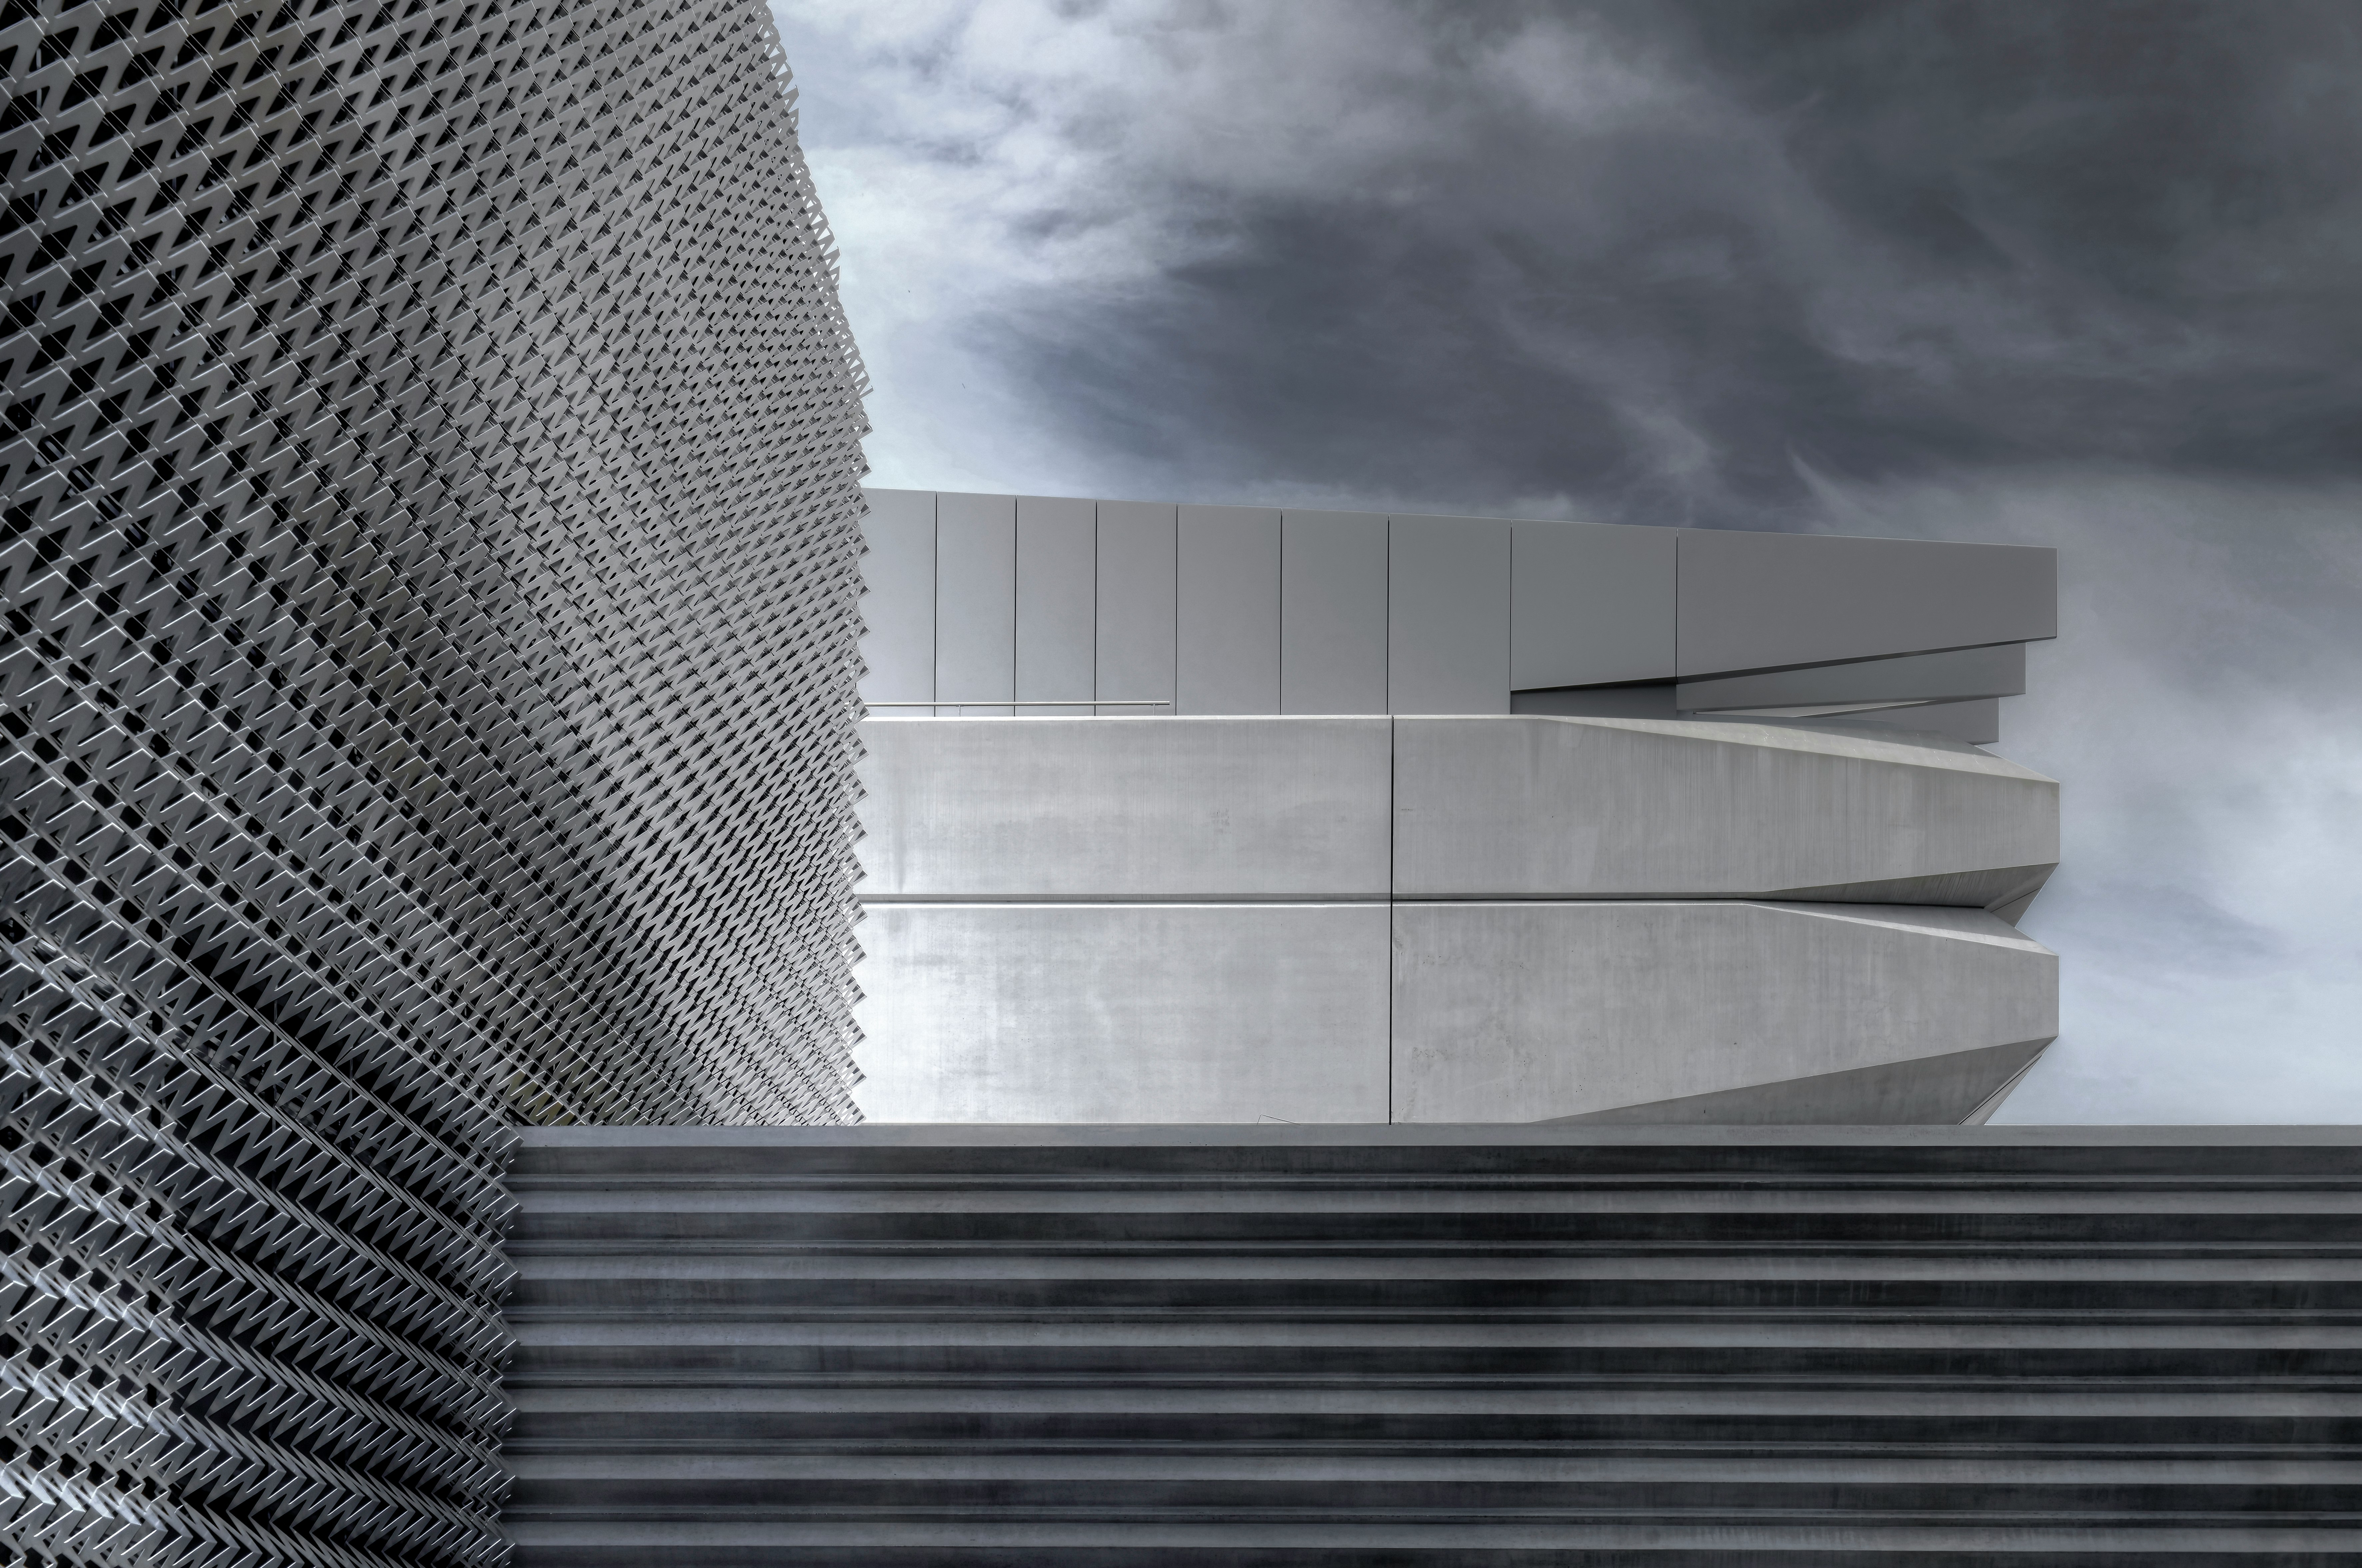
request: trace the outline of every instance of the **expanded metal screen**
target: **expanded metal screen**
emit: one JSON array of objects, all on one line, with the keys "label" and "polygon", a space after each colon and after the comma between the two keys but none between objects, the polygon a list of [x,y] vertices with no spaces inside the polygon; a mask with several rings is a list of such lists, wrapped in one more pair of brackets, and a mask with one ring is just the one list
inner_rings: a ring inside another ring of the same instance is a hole
[{"label": "expanded metal screen", "polygon": [[828,235],[798,150],[784,65],[766,13],[743,0],[5,0],[0,370],[0,835],[4,835],[0,1068],[6,1563],[468,1563],[496,1560],[504,1129],[513,1122],[805,1122],[846,1119],[861,373],[837,305]]}]

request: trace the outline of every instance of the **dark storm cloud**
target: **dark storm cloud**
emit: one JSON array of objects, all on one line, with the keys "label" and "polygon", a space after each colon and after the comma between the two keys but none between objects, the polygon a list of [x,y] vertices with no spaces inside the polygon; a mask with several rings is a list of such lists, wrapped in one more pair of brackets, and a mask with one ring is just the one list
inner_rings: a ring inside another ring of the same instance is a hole
[{"label": "dark storm cloud", "polygon": [[[1331,187],[1317,179],[1320,148],[1242,145],[1178,173],[1148,159],[1113,171],[1135,198],[1220,240],[1106,293],[1049,289],[962,325],[973,352],[1008,373],[1038,418],[1178,492],[1224,479],[1354,489],[1463,505],[1560,492],[1595,516],[1764,524],[1807,501],[1798,467],[1874,479],[1953,464],[2099,459],[2225,473],[2345,474],[2362,463],[2362,204],[2356,204],[2362,10],[2348,4],[2084,4],[1439,6],[1400,12],[1394,38],[1425,49],[1399,112],[1433,138],[1375,163],[1341,154]],[[1646,102],[1591,114],[1580,78],[1555,102],[1547,58],[1520,74],[1517,55],[1569,46],[1649,87]],[[1202,47],[1243,13],[1178,14],[1167,35]],[[1090,148],[1096,126],[1045,105],[1040,126]],[[1314,164],[1314,178],[1263,182],[1254,165],[1267,157]]]}]

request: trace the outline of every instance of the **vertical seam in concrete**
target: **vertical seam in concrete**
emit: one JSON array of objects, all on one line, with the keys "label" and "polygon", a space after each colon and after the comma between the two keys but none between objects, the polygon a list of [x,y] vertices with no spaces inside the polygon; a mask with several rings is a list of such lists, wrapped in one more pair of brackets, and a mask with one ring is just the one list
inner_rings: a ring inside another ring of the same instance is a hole
[{"label": "vertical seam in concrete", "polygon": [[1019,717],[1017,703],[1019,695],[1018,677],[1019,665],[1018,644],[1021,634],[1020,626],[1021,553],[1021,498],[1010,497],[1010,554],[1011,577],[1010,705],[1007,716]]},{"label": "vertical seam in concrete", "polygon": [[1394,1067],[1396,1056],[1395,1016],[1396,975],[1395,970],[1396,872],[1395,869],[1398,817],[1396,809],[1398,721],[1388,714],[1388,763],[1389,787],[1386,812],[1388,844],[1388,864],[1386,877],[1386,915],[1383,971],[1387,1001],[1385,1046],[1388,1124],[1397,1121],[1394,1085]]},{"label": "vertical seam in concrete", "polygon": [[1275,667],[1276,671],[1275,712],[1284,716],[1289,712],[1286,684],[1286,622],[1287,511],[1281,508],[1278,521],[1279,559],[1275,601]]},{"label": "vertical seam in concrete", "polygon": [[[1091,679],[1094,699],[1101,696],[1098,674],[1098,624],[1097,609],[1098,597],[1097,592],[1098,548],[1098,501],[1091,502],[1093,514],[1091,534],[1092,556],[1090,565],[1089,584],[1092,640],[1092,662]],[[1093,715],[1098,716],[1100,710],[1094,705]]]},{"label": "vertical seam in concrete", "polygon": [[1091,583],[1092,602],[1091,632],[1091,681],[1094,702],[1092,716],[1104,716],[1096,702],[1104,696],[1101,624],[1098,617],[1098,566],[1101,524],[1098,500],[1093,499],[1092,543],[1093,551]]},{"label": "vertical seam in concrete", "polygon": [[[931,609],[929,631],[930,641],[928,665],[930,701],[940,698],[939,669],[940,651],[940,511],[938,492],[930,492],[930,569]],[[930,706],[930,717],[940,717],[939,706]]]},{"label": "vertical seam in concrete", "polygon": [[1171,637],[1172,644],[1171,676],[1174,696],[1166,711],[1169,716],[1181,716],[1184,710],[1180,699],[1180,665],[1178,652],[1180,580],[1178,567],[1181,538],[1177,503],[1174,506],[1175,532],[1175,547],[1173,557]]}]

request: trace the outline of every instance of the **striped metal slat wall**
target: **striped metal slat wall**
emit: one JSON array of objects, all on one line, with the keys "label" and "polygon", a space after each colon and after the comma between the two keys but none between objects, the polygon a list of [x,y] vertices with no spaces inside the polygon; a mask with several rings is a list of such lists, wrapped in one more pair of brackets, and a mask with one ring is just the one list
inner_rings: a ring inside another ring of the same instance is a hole
[{"label": "striped metal slat wall", "polygon": [[506,1520],[524,1565],[706,1564],[1550,1563],[2312,1564],[2362,1563],[2362,1135],[2350,1130],[1628,1129],[1575,1136],[1513,1128],[897,1129],[800,1133],[556,1131],[531,1135],[517,1166],[513,1493]]}]

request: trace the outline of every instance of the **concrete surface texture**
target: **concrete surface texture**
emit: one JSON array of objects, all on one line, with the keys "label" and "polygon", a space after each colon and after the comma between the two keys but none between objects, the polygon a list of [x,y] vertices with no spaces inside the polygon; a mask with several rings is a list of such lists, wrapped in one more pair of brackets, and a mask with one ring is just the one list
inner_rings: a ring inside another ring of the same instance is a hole
[{"label": "concrete surface texture", "polygon": [[1755,724],[1521,717],[1510,718],[1402,718],[1395,721],[1395,892],[1401,897],[1593,897],[1763,894],[1985,906],[2035,889],[2058,860],[2057,783],[1976,748],[1935,740]]},{"label": "concrete surface texture", "polygon": [[[1393,1119],[1407,1122],[1531,1121],[1948,1057],[1970,1048],[2044,1044],[2057,1033],[2056,957],[1985,911],[1895,906],[1657,901],[1398,904],[1394,910]],[[1915,1119],[1963,1122],[2025,1062],[1998,1063],[1990,1080],[1962,1086],[1956,1102],[1909,1106]],[[1832,1120],[1840,1102],[1794,1095],[1801,1119]]]},{"label": "concrete surface texture", "polygon": [[1054,718],[1009,726],[986,719],[874,719],[864,725],[860,852],[865,894],[876,897],[1385,897],[1391,857],[1389,810],[1393,720],[1375,718]]},{"label": "concrete surface texture", "polygon": [[860,931],[866,954],[860,1023],[874,1046],[860,1056],[867,1078],[857,1089],[865,1116],[880,1121],[1127,1123],[1174,1118],[1205,1122],[1383,1122],[1389,1119],[1388,907],[1376,904],[874,904]]},{"label": "concrete surface texture", "polygon": [[874,490],[863,693],[868,702],[1004,715],[1006,698],[1166,704],[1153,712],[1181,715],[1551,712],[1647,717],[1738,708],[1801,715],[1847,710],[1858,723],[1933,730],[1981,744],[1998,737],[1999,699],[2023,692],[2023,643],[2055,636],[2055,552],[2036,548],[1520,521],[888,490]]},{"label": "concrete surface texture", "polygon": [[1662,1115],[1963,1121],[1984,1114],[2056,1031],[2056,958],[2009,926],[2057,861],[2057,788],[2048,779],[1958,742],[1761,723],[1491,718],[873,719],[865,726],[859,1106],[876,1121],[1535,1121],[1659,1105]]},{"label": "concrete surface texture", "polygon": [[2362,1133],[2351,1128],[1434,1127],[525,1128],[514,1164],[506,1465],[517,1477],[502,1520],[521,1568],[1096,1564],[1668,1564],[2353,1565],[2362,1493],[2362,1374],[2350,1327],[2362,1298]]}]

